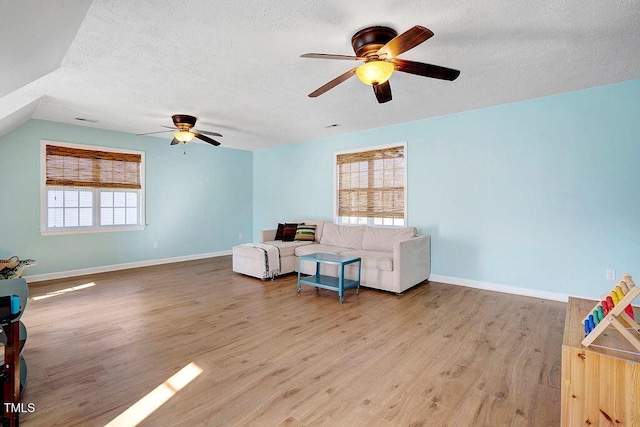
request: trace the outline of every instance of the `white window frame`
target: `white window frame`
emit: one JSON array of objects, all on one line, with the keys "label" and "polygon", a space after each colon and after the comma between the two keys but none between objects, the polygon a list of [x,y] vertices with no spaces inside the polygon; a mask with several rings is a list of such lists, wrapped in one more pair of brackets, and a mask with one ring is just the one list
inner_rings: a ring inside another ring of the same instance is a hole
[{"label": "white window frame", "polygon": [[[81,234],[111,232],[134,231],[144,230],[146,227],[145,204],[145,153],[141,151],[107,147],[63,142],[47,140],[41,140],[41,151],[40,155],[41,161],[40,175],[41,199],[40,205],[41,209],[40,216],[41,221],[40,230],[41,235]],[[93,218],[94,226],[85,226],[54,228],[47,228],[48,210],[48,187],[46,184],[46,145],[53,145],[72,148],[88,150],[95,150],[118,153],[136,154],[141,156],[140,171],[140,182],[141,186],[140,190],[120,189],[103,189],[91,187],[79,187],[49,186],[53,188],[75,188],[85,190],[92,190],[94,194],[93,206],[94,212]],[[133,225],[116,225],[104,226],[100,225],[100,217],[98,212],[100,209],[100,201],[99,194],[100,190],[111,191],[134,191],[139,192],[139,214],[140,220],[139,224]]]},{"label": "white window frame", "polygon": [[[408,226],[408,175],[408,145],[406,141],[391,144],[387,144],[353,149],[334,152],[333,159],[333,221],[335,224],[348,225],[364,224],[379,227],[395,228]],[[402,146],[404,151],[404,180],[403,184],[404,188],[404,225],[386,225],[374,224],[375,220],[380,218],[370,217],[353,217],[354,221],[343,221],[342,219],[348,217],[339,217],[338,212],[337,163],[338,155],[362,152],[389,148]]]}]

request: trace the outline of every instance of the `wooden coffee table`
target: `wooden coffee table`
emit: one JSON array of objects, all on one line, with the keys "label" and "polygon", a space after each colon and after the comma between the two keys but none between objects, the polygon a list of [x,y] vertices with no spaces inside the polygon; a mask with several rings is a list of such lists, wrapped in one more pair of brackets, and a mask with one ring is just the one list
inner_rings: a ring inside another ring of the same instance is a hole
[{"label": "wooden coffee table", "polygon": [[[298,270],[297,293],[301,292],[301,284],[304,284],[330,290],[337,291],[339,295],[340,303],[343,303],[344,290],[356,288],[356,294],[359,294],[360,281],[361,275],[361,257],[353,257],[324,253],[315,253],[313,254],[305,255],[298,257]],[[316,262],[316,274],[302,277],[300,271],[300,264],[303,260]],[[345,266],[353,263],[358,263],[358,276],[357,280],[344,279],[344,272]],[[338,266],[338,277],[329,276],[321,274],[321,264],[328,264]]]}]

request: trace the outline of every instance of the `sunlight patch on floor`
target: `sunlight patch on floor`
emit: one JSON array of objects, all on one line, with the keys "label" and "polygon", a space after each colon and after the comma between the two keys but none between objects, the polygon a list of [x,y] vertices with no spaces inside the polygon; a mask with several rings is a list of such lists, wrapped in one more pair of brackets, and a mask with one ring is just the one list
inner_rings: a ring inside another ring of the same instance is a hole
[{"label": "sunlight patch on floor", "polygon": [[32,300],[39,300],[57,296],[65,294],[71,292],[92,287],[96,285],[93,281],[85,284],[76,286],[55,291],[53,291],[43,295],[32,297]]},{"label": "sunlight patch on floor", "polygon": [[173,396],[204,371],[196,364],[191,362],[167,380],[134,404],[121,414],[106,425],[105,427],[132,427],[136,426],[161,406]]}]

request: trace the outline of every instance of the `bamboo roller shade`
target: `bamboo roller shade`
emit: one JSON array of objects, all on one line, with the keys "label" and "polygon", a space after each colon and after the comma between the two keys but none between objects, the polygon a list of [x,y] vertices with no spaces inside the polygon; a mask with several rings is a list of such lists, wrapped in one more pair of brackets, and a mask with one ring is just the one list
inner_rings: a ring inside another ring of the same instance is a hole
[{"label": "bamboo roller shade", "polygon": [[123,153],[83,149],[51,145],[46,145],[46,185],[87,187],[100,188],[118,188],[141,189],[140,173],[141,155],[137,154]]},{"label": "bamboo roller shade", "polygon": [[389,148],[342,154],[337,156],[338,184],[338,216],[397,218],[404,218],[404,147],[398,146]]}]

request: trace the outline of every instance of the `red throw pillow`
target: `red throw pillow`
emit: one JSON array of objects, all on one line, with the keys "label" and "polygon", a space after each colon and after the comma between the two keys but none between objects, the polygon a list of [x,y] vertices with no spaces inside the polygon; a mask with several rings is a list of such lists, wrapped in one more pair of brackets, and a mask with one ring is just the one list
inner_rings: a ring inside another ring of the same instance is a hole
[{"label": "red throw pillow", "polygon": [[298,224],[296,223],[285,223],[284,226],[283,236],[282,240],[285,241],[294,241],[295,236]]}]

